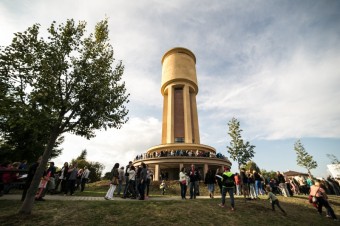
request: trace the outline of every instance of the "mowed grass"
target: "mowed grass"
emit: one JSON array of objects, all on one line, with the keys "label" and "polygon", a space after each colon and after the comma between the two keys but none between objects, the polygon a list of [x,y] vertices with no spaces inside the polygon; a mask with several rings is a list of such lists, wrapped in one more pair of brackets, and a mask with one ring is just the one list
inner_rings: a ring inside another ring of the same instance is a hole
[{"label": "mowed grass", "polygon": [[[169,225],[270,225],[340,225],[340,223],[325,217],[325,211],[322,217],[316,211],[314,207],[308,203],[307,196],[297,196],[286,198],[287,197],[278,196],[282,207],[285,209],[288,215],[284,216],[278,208],[274,213],[271,209],[270,202],[266,200],[266,196],[261,196],[261,200],[251,201],[245,201],[240,197],[235,198],[235,211],[230,210],[230,201],[227,197],[226,204],[226,208],[219,207],[220,197],[214,199],[176,200],[153,201],[152,197],[159,196],[160,192],[156,185],[151,188],[151,196],[149,200],[143,201],[136,200],[116,201],[54,201],[36,202],[33,209],[33,213],[28,216],[21,216],[16,214],[21,205],[20,201],[0,200],[0,225],[100,225]],[[340,216],[340,197],[334,196],[330,196],[330,202],[337,216]],[[96,194],[102,196],[106,189],[104,185],[100,190],[97,185],[96,189],[88,188],[87,194]],[[164,197],[174,196],[177,191],[176,187],[171,188],[171,184],[167,193]],[[205,196],[205,189],[202,185],[201,192]]]}]

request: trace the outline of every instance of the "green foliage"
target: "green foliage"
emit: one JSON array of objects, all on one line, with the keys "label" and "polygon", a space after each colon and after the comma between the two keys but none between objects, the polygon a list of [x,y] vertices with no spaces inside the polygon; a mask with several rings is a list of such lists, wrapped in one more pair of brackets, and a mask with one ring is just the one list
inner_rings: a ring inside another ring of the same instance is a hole
[{"label": "green foliage", "polygon": [[231,136],[230,146],[227,146],[228,152],[230,154],[230,158],[238,163],[238,167],[240,170],[241,165],[243,165],[254,157],[255,152],[254,150],[255,146],[250,144],[247,140],[245,143],[241,136],[242,129],[240,129],[240,123],[236,118],[232,118],[232,119],[228,124],[229,128],[229,132],[227,133]]},{"label": "green foliage", "polygon": [[255,170],[259,173],[261,172],[260,169],[255,162],[251,161],[249,161],[245,164],[244,168],[247,170],[250,170],[252,172],[254,170]]},{"label": "green foliage", "polygon": [[85,148],[81,153],[76,159],[72,159],[72,164],[75,163],[77,163],[78,167],[78,169],[84,169],[85,166],[90,170],[89,179],[91,182],[95,182],[101,180],[102,170],[103,172],[104,166],[104,165],[98,162],[91,162],[87,161],[86,156],[87,158],[87,151]]},{"label": "green foliage", "polygon": [[312,156],[308,154],[300,140],[297,140],[294,145],[294,149],[297,155],[297,165],[298,165],[307,169],[309,175],[311,175],[310,169],[314,169],[318,166],[317,162],[313,160],[313,156]]},{"label": "green foliage", "polygon": [[19,213],[30,213],[33,205],[34,197],[34,192],[38,186],[40,178],[56,144],[57,139],[65,132],[73,133],[90,139],[95,136],[95,129],[120,128],[127,120],[128,111],[125,106],[128,101],[125,85],[121,80],[124,71],[124,67],[121,61],[114,65],[113,49],[109,42],[108,35],[108,24],[107,19],[96,24],[94,35],[85,36],[86,22],[75,23],[73,19],[67,20],[65,24],[57,25],[54,21],[48,29],[48,35],[47,40],[39,36],[40,25],[36,24],[24,31],[15,34],[11,44],[0,49],[0,135],[3,143],[8,143],[5,136],[12,136],[11,128],[34,129],[43,131],[47,139],[42,141],[45,148],[42,159],[22,207]]},{"label": "green foliage", "polygon": [[272,179],[277,178],[277,173],[275,171],[271,170],[272,171],[267,171],[264,169],[262,169],[261,172],[262,176],[266,179],[268,178]]},{"label": "green foliage", "polygon": [[81,152],[80,156],[77,157],[77,160],[86,160],[87,154],[87,150],[85,149]]}]

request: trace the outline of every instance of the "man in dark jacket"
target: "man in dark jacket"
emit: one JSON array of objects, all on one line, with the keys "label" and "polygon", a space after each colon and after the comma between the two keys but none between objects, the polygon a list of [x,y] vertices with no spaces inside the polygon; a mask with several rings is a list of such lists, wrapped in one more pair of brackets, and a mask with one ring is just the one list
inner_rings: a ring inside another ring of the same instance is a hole
[{"label": "man in dark jacket", "polygon": [[192,164],[191,167],[189,174],[190,182],[190,199],[196,199],[197,190],[197,186],[199,179],[199,173],[197,169],[195,169],[195,165]]},{"label": "man in dark jacket", "polygon": [[138,188],[140,196],[139,200],[144,200],[145,198],[145,187],[147,180],[147,172],[146,165],[143,161],[141,164],[140,174],[139,177],[139,181]]}]

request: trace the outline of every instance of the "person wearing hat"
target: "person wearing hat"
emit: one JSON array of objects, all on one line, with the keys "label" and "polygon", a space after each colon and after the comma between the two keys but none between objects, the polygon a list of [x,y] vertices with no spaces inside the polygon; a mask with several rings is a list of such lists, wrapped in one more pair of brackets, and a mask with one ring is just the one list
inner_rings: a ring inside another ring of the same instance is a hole
[{"label": "person wearing hat", "polygon": [[221,204],[218,205],[223,208],[225,207],[225,200],[226,194],[228,191],[230,198],[231,206],[231,210],[234,211],[234,192],[235,180],[235,176],[234,174],[230,172],[230,168],[228,167],[224,167],[224,172],[222,175],[222,197]]}]

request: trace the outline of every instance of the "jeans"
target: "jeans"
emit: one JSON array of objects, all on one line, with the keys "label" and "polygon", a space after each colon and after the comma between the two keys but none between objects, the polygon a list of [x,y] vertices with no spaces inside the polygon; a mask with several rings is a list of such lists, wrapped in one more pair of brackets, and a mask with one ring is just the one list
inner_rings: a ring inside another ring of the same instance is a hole
[{"label": "jeans", "polygon": [[236,195],[241,195],[241,186],[242,185],[238,184],[236,186]]},{"label": "jeans", "polygon": [[138,186],[138,190],[140,195],[140,199],[143,200],[144,200],[145,196],[144,198],[145,192],[144,194],[145,188],[145,183],[147,183],[143,181],[143,183],[139,182]]},{"label": "jeans", "polygon": [[253,199],[257,198],[255,190],[255,185],[252,183],[249,184],[250,197]]},{"label": "jeans", "polygon": [[185,199],[187,189],[187,185],[186,184],[182,184],[180,181],[181,194],[181,198],[184,199]]},{"label": "jeans", "polygon": [[330,206],[328,201],[321,197],[317,197],[318,208],[317,208],[319,213],[322,214],[322,207],[324,206],[327,210],[327,214],[331,216],[333,219],[337,219],[336,215],[335,215],[334,211],[331,206]]},{"label": "jeans", "polygon": [[261,185],[261,181],[259,180],[255,180],[255,191],[256,197],[258,197],[260,193]]},{"label": "jeans", "polygon": [[190,182],[190,199],[194,198],[195,200],[197,192],[197,187],[196,182]]},{"label": "jeans", "polygon": [[286,183],[280,183],[279,186],[282,192],[285,197],[290,197],[290,195],[288,191]]},{"label": "jeans", "polygon": [[234,188],[232,187],[224,187],[223,185],[222,190],[222,205],[226,204],[225,203],[225,199],[227,191],[228,192],[230,197],[231,207],[234,208]]},{"label": "jeans", "polygon": [[129,187],[129,176],[125,176],[125,180],[126,184],[124,189],[124,193],[123,196],[126,197],[127,196],[127,192]]},{"label": "jeans", "polygon": [[86,178],[82,178],[81,181],[81,192],[83,192],[85,188],[85,184],[87,183],[88,179]]},{"label": "jeans", "polygon": [[122,189],[122,185],[123,181],[122,180],[118,180],[117,192],[117,196],[118,194],[119,196]]}]

